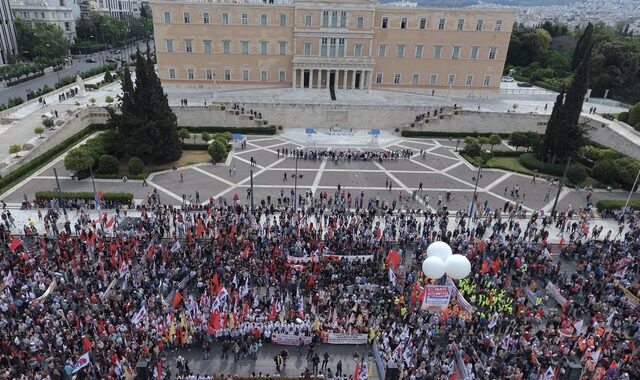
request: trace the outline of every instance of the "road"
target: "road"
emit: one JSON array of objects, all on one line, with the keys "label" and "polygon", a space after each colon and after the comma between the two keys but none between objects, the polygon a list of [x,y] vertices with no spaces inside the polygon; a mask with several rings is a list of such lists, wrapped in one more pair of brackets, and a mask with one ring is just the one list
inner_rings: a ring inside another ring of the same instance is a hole
[{"label": "road", "polygon": [[[26,102],[27,98],[27,90],[36,90],[46,85],[53,88],[57,82],[59,77],[70,76],[74,76],[78,73],[101,65],[104,61],[104,59],[110,57],[118,59],[121,55],[110,54],[110,51],[105,51],[89,55],[78,56],[78,58],[74,59],[73,64],[58,72],[52,72],[38,78],[10,87],[0,89],[0,103],[6,104],[10,97],[22,97]],[[127,49],[122,49],[122,54],[123,58],[133,52],[135,52],[135,48],[131,46]],[[146,49],[145,41],[141,41],[137,43],[142,52]],[[84,61],[88,58],[94,58],[98,63],[88,63]]]}]

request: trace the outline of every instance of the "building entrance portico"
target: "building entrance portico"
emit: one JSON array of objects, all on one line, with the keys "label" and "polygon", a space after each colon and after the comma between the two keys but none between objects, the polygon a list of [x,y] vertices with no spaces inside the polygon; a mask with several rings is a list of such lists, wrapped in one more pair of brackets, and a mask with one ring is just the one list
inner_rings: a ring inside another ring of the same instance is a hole
[{"label": "building entrance portico", "polygon": [[331,86],[335,89],[348,90],[346,89],[371,90],[371,84],[372,70],[355,70],[331,68],[294,68],[292,80],[292,86],[294,90],[299,88],[320,89],[327,89]]}]

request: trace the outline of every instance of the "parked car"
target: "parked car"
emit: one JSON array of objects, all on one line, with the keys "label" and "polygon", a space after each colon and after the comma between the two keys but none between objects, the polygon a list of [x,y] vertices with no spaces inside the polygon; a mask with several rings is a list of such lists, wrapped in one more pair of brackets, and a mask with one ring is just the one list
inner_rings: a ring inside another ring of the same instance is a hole
[{"label": "parked car", "polygon": [[109,57],[110,58],[106,58],[105,61],[106,62],[110,63],[114,63],[118,61],[117,60],[113,58]]},{"label": "parked car", "polygon": [[501,81],[504,82],[514,82],[514,78],[509,76],[502,76]]},{"label": "parked car", "polygon": [[520,82],[516,85],[519,87],[524,87],[529,88],[534,86],[530,83],[526,82]]},{"label": "parked car", "polygon": [[84,61],[87,63],[97,63],[97,60],[93,58],[88,58]]},{"label": "parked car", "polygon": [[117,49],[119,50],[113,50],[112,53],[115,54],[120,54],[121,52],[121,50]]}]

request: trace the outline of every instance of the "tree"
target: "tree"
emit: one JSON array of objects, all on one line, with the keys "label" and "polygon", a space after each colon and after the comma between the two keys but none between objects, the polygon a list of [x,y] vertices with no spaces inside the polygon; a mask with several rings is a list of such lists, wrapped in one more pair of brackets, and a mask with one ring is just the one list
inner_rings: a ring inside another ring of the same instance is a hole
[{"label": "tree", "polygon": [[93,97],[92,96],[89,100],[89,102],[92,104],[90,105],[95,105],[96,101],[97,100]]},{"label": "tree", "polygon": [[190,134],[188,130],[185,128],[183,128],[179,130],[179,136],[182,140],[183,145],[184,144],[184,140],[190,138]]},{"label": "tree", "polygon": [[109,70],[107,70],[104,75],[103,80],[103,81],[107,83],[111,83],[114,79],[113,80],[113,75],[111,74]]},{"label": "tree", "polygon": [[114,102],[114,98],[110,96],[106,96],[105,98],[105,102],[110,105],[110,104]]},{"label": "tree", "polygon": [[508,144],[516,148],[516,152],[517,151],[519,147],[528,147],[528,142],[527,137],[524,132],[512,132],[509,137]]},{"label": "tree", "polygon": [[101,156],[98,163],[98,167],[96,172],[99,174],[117,174],[119,169],[119,162],[117,158],[111,155],[106,154]]},{"label": "tree", "polygon": [[167,96],[163,91],[160,81],[154,71],[153,64],[138,53],[136,59],[136,77],[135,86],[133,85],[129,71],[125,68],[122,84],[123,93],[120,98],[120,114],[113,110],[109,110],[110,115],[108,126],[117,130],[121,144],[125,147],[124,151],[131,156],[139,157],[146,162],[166,163],[177,160],[181,155],[181,144],[177,130],[177,119],[168,104]]},{"label": "tree", "polygon": [[20,145],[16,144],[12,144],[9,148],[9,153],[11,154],[15,154],[16,159],[17,158],[19,157],[18,154],[22,149]]},{"label": "tree", "polygon": [[208,133],[204,132],[201,134],[201,138],[206,144],[211,138],[211,137]]},{"label": "tree", "polygon": [[613,160],[608,159],[604,159],[595,163],[592,168],[591,173],[592,177],[605,184],[612,184],[616,180],[618,175],[616,166]]},{"label": "tree", "polygon": [[46,128],[48,129],[53,128],[54,124],[54,120],[51,118],[44,118],[42,121],[42,125]]},{"label": "tree", "polygon": [[494,146],[502,143],[502,140],[500,136],[496,134],[489,135],[488,142],[491,146],[491,152],[493,153]]},{"label": "tree", "polygon": [[541,60],[551,45],[552,39],[548,31],[542,28],[538,29],[515,24],[513,29],[507,53],[507,65],[525,66],[532,62]]},{"label": "tree", "polygon": [[34,130],[34,133],[40,136],[39,137],[39,138],[43,138],[42,133],[44,133],[44,128],[40,127],[36,127]]},{"label": "tree", "polygon": [[42,22],[29,22],[16,17],[15,22],[17,44],[20,48],[20,54],[27,59],[34,61],[37,57],[39,61],[45,60],[60,59],[64,57],[68,54],[68,43],[63,30],[54,24]]},{"label": "tree", "polygon": [[480,153],[482,149],[480,144],[477,138],[468,136],[470,137],[465,137],[464,143],[465,141],[465,146],[463,150],[466,153],[474,157],[480,155]]},{"label": "tree", "polygon": [[538,153],[542,160],[549,163],[555,163],[575,154],[581,146],[586,144],[588,132],[588,127],[579,121],[587,89],[589,78],[589,64],[591,55],[593,27],[590,23],[581,39],[584,51],[578,55],[581,59],[570,85],[565,95],[562,91],[557,97],[550,117],[548,121],[542,151]]},{"label": "tree", "polygon": [[227,151],[225,146],[222,142],[218,140],[215,140],[209,145],[208,150],[208,154],[211,156],[214,161],[218,162],[222,161],[226,159]]},{"label": "tree", "polygon": [[630,110],[628,114],[627,123],[632,126],[635,126],[639,121],[640,123],[640,102],[639,102],[633,106]]},{"label": "tree", "polygon": [[567,178],[572,182],[578,184],[582,183],[588,176],[588,173],[586,169],[583,165],[579,164],[574,164],[569,167],[569,168],[567,172]]},{"label": "tree", "polygon": [[572,57],[571,70],[576,70],[586,56],[591,54],[592,45],[593,29],[593,24],[589,23],[582,34],[578,40],[577,44]]},{"label": "tree", "polygon": [[144,169],[144,164],[142,160],[140,158],[136,157],[132,157],[128,162],[128,170],[131,175],[137,175],[143,173]]},{"label": "tree", "polygon": [[66,169],[75,172],[73,173],[78,173],[86,170],[94,164],[94,159],[90,151],[83,146],[73,149],[68,152],[64,159],[64,165]]}]

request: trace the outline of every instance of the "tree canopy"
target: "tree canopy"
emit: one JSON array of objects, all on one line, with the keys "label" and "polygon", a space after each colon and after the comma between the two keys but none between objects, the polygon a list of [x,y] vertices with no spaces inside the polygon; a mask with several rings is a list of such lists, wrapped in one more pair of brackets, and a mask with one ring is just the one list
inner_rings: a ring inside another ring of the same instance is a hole
[{"label": "tree canopy", "polygon": [[163,91],[160,81],[154,70],[153,63],[149,58],[145,59],[139,52],[137,56],[135,86],[132,81],[130,71],[125,67],[122,85],[123,93],[120,97],[119,107],[121,114],[112,109],[108,110],[111,116],[107,125],[116,131],[118,138],[108,139],[112,142],[125,147],[124,152],[131,157],[139,157],[145,162],[167,163],[177,160],[181,155],[181,146],[177,130],[177,119],[168,104],[167,96]]},{"label": "tree canopy", "polygon": [[[562,24],[554,24],[548,21],[540,25],[532,27],[515,24],[512,34],[507,57],[506,69],[515,69],[517,76],[541,86],[557,91],[563,87],[568,88],[571,81],[573,71],[577,69],[586,48],[584,38],[587,28],[570,31]],[[592,89],[592,96],[601,97],[609,90],[608,97],[633,104],[640,100],[640,36],[635,36],[623,26],[611,27],[599,23],[592,26],[592,58],[590,63],[588,88]]]},{"label": "tree canopy", "polygon": [[55,60],[60,59],[66,56],[68,52],[68,43],[65,37],[63,30],[56,25],[50,23],[40,22],[29,22],[16,17],[15,22],[17,43],[20,50],[20,55],[29,60],[39,61],[40,60]]}]

